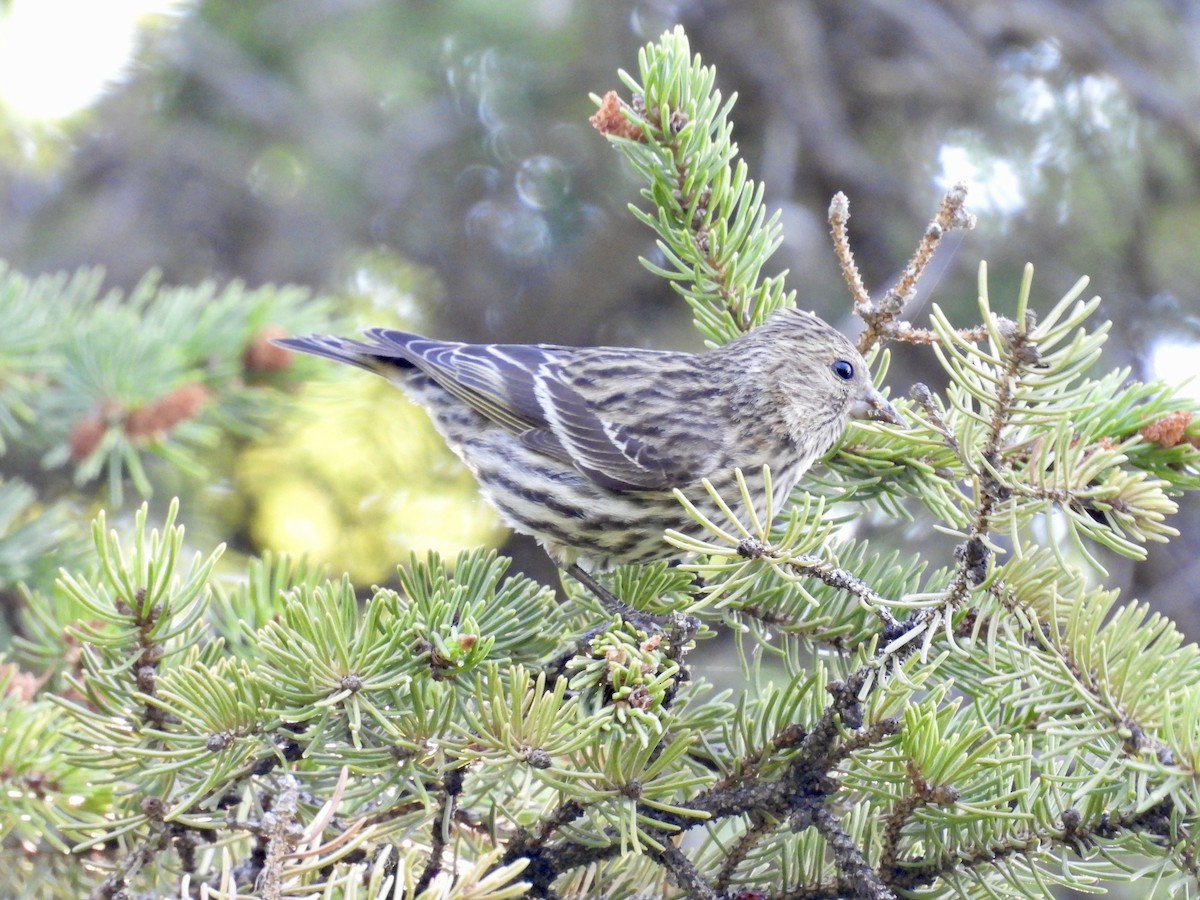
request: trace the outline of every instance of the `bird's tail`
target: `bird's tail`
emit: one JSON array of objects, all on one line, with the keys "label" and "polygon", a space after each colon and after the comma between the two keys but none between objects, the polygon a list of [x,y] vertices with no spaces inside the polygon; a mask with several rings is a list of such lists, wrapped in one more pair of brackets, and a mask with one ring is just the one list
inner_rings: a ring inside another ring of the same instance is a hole
[{"label": "bird's tail", "polygon": [[404,368],[412,368],[413,364],[402,354],[400,344],[384,342],[374,335],[370,335],[376,342],[371,343],[329,335],[314,335],[275,339],[271,343],[293,350],[357,366],[372,371],[379,371],[382,365],[388,364]]}]

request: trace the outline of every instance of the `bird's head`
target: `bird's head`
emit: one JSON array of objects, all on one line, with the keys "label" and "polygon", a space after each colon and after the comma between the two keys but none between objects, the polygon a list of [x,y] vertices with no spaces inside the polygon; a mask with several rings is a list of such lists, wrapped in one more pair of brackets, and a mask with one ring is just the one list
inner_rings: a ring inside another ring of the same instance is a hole
[{"label": "bird's head", "polygon": [[[867,364],[853,344],[841,333],[812,313],[790,308],[776,311],[760,326],[732,343],[741,345],[738,354],[746,360],[746,375],[757,387],[779,423],[796,442],[813,442],[827,449],[842,431],[850,418],[867,419],[903,424],[903,419],[895,409],[874,387]],[[759,403],[760,408],[765,415],[768,411]]]}]

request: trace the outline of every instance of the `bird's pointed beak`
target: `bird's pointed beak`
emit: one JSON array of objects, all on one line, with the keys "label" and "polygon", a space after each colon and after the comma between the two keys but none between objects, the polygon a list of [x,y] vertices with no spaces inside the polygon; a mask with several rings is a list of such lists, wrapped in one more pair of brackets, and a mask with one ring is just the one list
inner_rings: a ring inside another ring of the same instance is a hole
[{"label": "bird's pointed beak", "polygon": [[907,426],[907,422],[898,412],[888,400],[872,387],[851,405],[850,412],[851,417],[857,419],[865,419],[884,422],[903,427]]}]

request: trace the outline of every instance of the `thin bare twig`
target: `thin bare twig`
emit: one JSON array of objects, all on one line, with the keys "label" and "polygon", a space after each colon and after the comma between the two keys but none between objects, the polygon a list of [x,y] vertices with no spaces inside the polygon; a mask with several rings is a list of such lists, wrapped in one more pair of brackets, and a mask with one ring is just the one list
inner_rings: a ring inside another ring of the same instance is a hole
[{"label": "thin bare twig", "polygon": [[[907,321],[894,322],[895,332],[888,337],[899,342],[920,345],[937,343],[940,339],[934,330],[914,327]],[[957,329],[956,333],[967,341],[978,342],[987,338],[988,334],[986,326],[980,325],[972,328]]]},{"label": "thin bare twig", "polygon": [[[945,233],[957,229],[972,229],[976,219],[964,209],[968,186],[960,181],[945,195],[933,220],[927,227],[912,257],[895,285],[887,291],[878,303],[871,300],[861,280],[850,245],[846,225],[849,218],[849,201],[840,191],[830,204],[828,216],[835,253],[845,281],[853,299],[855,311],[867,326],[858,341],[858,349],[864,353],[881,341],[892,340],[910,343],[933,343],[937,338],[930,330],[917,328],[899,318],[915,294],[917,284]],[[970,340],[980,340],[987,334],[980,329],[972,329],[962,334]]]},{"label": "thin bare twig", "polygon": [[264,897],[277,900],[283,896],[285,859],[290,856],[305,834],[297,820],[297,807],[299,799],[299,786],[294,776],[287,774],[282,780],[282,784],[270,811],[263,814],[262,822],[267,840],[266,857],[257,883]]},{"label": "thin bare twig", "polygon": [[677,884],[687,892],[687,896],[701,900],[719,900],[721,894],[705,881],[690,861],[674,844],[667,842],[659,856],[665,868],[670,872]]},{"label": "thin bare twig", "polygon": [[862,282],[850,245],[847,226],[850,215],[848,197],[840,191],[835,194],[828,211],[828,217],[835,253],[845,281],[851,293],[856,310],[860,311],[872,305],[868,292]]},{"label": "thin bare twig", "polygon": [[[819,558],[805,556],[784,559],[784,563],[795,574],[813,577],[832,587],[845,591],[858,598],[882,621],[887,631],[899,629],[899,624],[888,608],[889,601],[851,572]],[[783,559],[783,554],[774,548],[756,539],[745,539],[737,546],[738,554],[746,558]]]},{"label": "thin bare twig", "polygon": [[958,182],[944,196],[934,219],[927,228],[913,256],[901,275],[900,279],[885,295],[879,306],[885,310],[895,309],[895,314],[899,314],[915,293],[917,283],[931,259],[941,239],[947,231],[958,229],[971,230],[976,224],[975,217],[966,211],[965,206],[968,188],[965,182]]},{"label": "thin bare twig", "polygon": [[895,900],[896,894],[882,879],[879,874],[866,860],[862,852],[842,827],[837,818],[822,804],[812,811],[812,824],[823,837],[831,852],[840,877],[851,892],[852,897],[867,900]]}]

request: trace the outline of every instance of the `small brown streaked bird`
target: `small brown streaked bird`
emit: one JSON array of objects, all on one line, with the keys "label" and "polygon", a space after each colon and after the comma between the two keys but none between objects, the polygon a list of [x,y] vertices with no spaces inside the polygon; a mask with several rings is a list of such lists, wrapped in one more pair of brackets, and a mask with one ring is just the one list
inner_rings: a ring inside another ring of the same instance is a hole
[{"label": "small brown streaked bird", "polygon": [[438,431],[477,478],[484,496],[512,529],[537,538],[554,562],[594,592],[610,609],[640,624],[653,617],[637,614],[597,583],[590,573],[622,564],[641,564],[682,555],[663,539],[667,528],[698,536],[702,531],[671,492],[679,487],[698,508],[719,518],[719,511],[699,482],[706,477],[722,497],[736,496],[735,469],[741,469],[751,491],[763,492],[762,466],[770,466],[774,508],[781,506],[805,471],[835,443],[852,417],[902,424],[901,416],[873,386],[866,363],[849,340],[814,314],[790,308],[773,312],[763,324],[717,349],[696,353],[625,348],[448,342],[390,329],[369,329],[363,341],[318,335],[277,340],[281,346],[366,368],[388,378],[428,411]]}]

